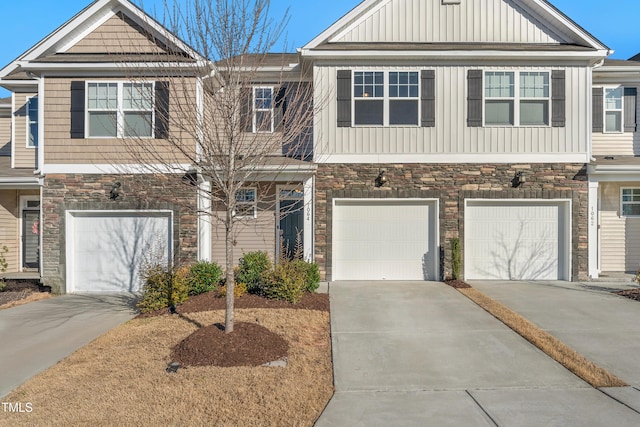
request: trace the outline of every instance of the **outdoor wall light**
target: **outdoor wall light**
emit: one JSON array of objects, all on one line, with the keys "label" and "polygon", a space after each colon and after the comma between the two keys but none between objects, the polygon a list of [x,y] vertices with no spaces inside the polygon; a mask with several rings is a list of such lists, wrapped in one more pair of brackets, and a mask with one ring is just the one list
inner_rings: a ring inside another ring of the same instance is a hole
[{"label": "outdoor wall light", "polygon": [[513,187],[517,187],[526,182],[526,175],[521,171],[516,172],[516,173],[512,182],[513,183]]},{"label": "outdoor wall light", "polygon": [[112,200],[116,200],[120,195],[120,193],[121,183],[117,181],[112,186],[109,197]]},{"label": "outdoor wall light", "polygon": [[375,179],[374,182],[375,182],[375,186],[379,188],[380,187],[384,186],[388,181],[387,177],[386,176],[386,172],[383,170],[381,170],[378,175]]}]

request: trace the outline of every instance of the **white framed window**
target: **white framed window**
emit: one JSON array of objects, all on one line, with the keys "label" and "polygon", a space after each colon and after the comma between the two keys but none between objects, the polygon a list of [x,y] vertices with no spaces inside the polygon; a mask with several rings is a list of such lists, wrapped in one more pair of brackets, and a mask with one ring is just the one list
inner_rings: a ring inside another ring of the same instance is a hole
[{"label": "white framed window", "polygon": [[234,217],[238,219],[249,218],[257,218],[257,205],[256,188],[242,188],[237,191],[236,196],[236,205],[233,213]]},{"label": "white framed window", "polygon": [[418,126],[420,114],[420,76],[418,71],[353,71],[353,124],[357,126],[400,126],[405,125]]},{"label": "white framed window", "polygon": [[33,96],[27,100],[27,141],[26,143],[28,148],[36,148],[38,145],[38,96]]},{"label": "white framed window", "polygon": [[604,87],[604,132],[607,133],[619,133],[623,132],[623,97],[624,91],[622,86],[616,87]]},{"label": "white framed window", "polygon": [[274,91],[273,87],[253,87],[253,133],[270,133],[274,131]]},{"label": "white framed window", "polygon": [[486,71],[484,75],[484,121],[486,126],[550,126],[550,73],[546,71],[526,72],[502,71]]},{"label": "white framed window", "polygon": [[154,83],[108,82],[87,82],[86,98],[87,114],[86,138],[93,138],[137,137],[150,138],[154,137]]},{"label": "white framed window", "polygon": [[621,188],[621,216],[640,216],[640,188]]}]

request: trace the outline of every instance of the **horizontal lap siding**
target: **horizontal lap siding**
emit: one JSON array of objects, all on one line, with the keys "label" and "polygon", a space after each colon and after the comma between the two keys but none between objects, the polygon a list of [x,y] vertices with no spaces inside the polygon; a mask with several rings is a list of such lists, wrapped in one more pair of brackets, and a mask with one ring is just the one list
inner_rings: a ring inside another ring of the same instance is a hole
[{"label": "horizontal lap siding", "polygon": [[[71,122],[71,110],[70,93],[71,81],[81,81],[81,78],[47,78],[45,85],[45,142],[44,147],[45,163],[50,164],[91,164],[140,163],[141,158],[147,159],[146,163],[160,163],[160,161],[168,163],[182,163],[186,161],[185,157],[181,155],[164,140],[154,139],[136,141],[135,139],[100,138],[72,139],[70,134]],[[178,114],[178,104],[185,105],[185,101],[174,101],[178,99],[184,99],[184,93],[195,95],[194,85],[190,83],[183,85],[177,83],[171,86],[170,115]],[[133,155],[126,144],[142,142],[146,148],[152,148],[152,157],[144,156],[142,150],[133,150],[139,154]],[[186,134],[182,140],[185,145],[195,147],[193,140]],[[122,78],[104,79],[86,78],[90,81],[122,81],[127,79]],[[179,127],[172,124],[170,130],[173,135],[179,135]],[[182,107],[182,109],[191,111],[191,109]],[[149,77],[149,81],[155,80]]]},{"label": "horizontal lap siding", "polygon": [[9,249],[8,253],[4,256],[8,264],[7,272],[15,272],[19,271],[19,246],[18,213],[18,199],[17,192],[13,190],[0,190],[0,251],[4,245]]},{"label": "horizontal lap siding", "polygon": [[[640,155],[640,132],[635,132],[613,133],[593,132],[592,139],[593,141],[592,148],[594,156],[617,155],[636,156]],[[640,97],[636,97],[637,104],[636,107],[636,113],[637,121],[640,116],[637,111],[640,107]],[[635,87],[635,84],[625,84],[624,87]],[[594,82],[594,86],[600,86],[600,85]]]},{"label": "horizontal lap siding", "polygon": [[605,272],[612,271],[636,271],[640,266],[640,240],[636,238],[640,233],[640,218],[622,217],[620,210],[621,187],[638,187],[639,183],[601,183],[601,227],[600,232],[601,270]]},{"label": "horizontal lap siding", "polygon": [[16,168],[30,168],[35,169],[36,149],[32,148],[27,148],[27,125],[28,121],[27,114],[27,103],[28,99],[37,93],[15,93],[14,96],[15,109],[14,114],[14,162]]},{"label": "horizontal lap siding", "polygon": [[9,110],[5,113],[1,113],[0,118],[0,156],[11,156],[11,116]]},{"label": "horizontal lap siding", "polygon": [[557,34],[551,28],[541,28],[542,24],[524,9],[515,7],[514,3],[501,0],[486,0],[480,1],[464,0],[458,5],[442,5],[440,0],[396,0],[388,2],[365,19],[346,31],[337,41],[348,42],[454,42],[499,42],[522,43],[556,43],[569,42],[567,37]]},{"label": "horizontal lap siding", "polygon": [[[566,67],[566,127],[467,127],[467,71],[471,68],[460,66],[442,66],[386,67],[365,65],[348,67],[316,66],[317,81],[316,98],[331,93],[332,97],[317,115],[316,154],[321,162],[322,154],[463,154],[486,153],[506,154],[545,153],[552,154],[587,153],[587,130],[583,119],[587,112],[588,94],[583,90],[587,81],[587,69],[580,67]],[[337,127],[337,105],[335,99],[337,69],[348,69],[369,71],[435,69],[436,103],[436,126],[431,128],[393,126],[389,127]],[[551,71],[552,68],[530,67],[492,66],[490,70],[504,70]]]}]

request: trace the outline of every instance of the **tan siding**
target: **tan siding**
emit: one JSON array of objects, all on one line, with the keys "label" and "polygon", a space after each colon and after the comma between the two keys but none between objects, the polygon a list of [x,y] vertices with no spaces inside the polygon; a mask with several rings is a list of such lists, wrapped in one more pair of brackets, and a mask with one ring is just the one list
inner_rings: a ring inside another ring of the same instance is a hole
[{"label": "tan siding", "polygon": [[0,190],[0,250],[4,244],[9,250],[5,257],[9,265],[6,272],[15,272],[19,271],[19,246],[18,213],[18,198],[16,190]]},{"label": "tan siding", "polygon": [[[237,265],[239,260],[242,256],[243,252],[260,251],[266,251],[272,260],[275,258],[275,200],[275,187],[272,185],[267,188],[268,193],[258,205],[257,218],[240,221],[235,225],[236,229],[235,238],[236,244],[234,248],[234,265]],[[223,224],[219,221],[214,220],[212,236],[212,260],[218,263],[224,268],[226,261],[225,236],[225,229]],[[220,212],[219,215],[224,215],[224,212]],[[264,191],[259,189],[259,192]]]},{"label": "tan siding", "polygon": [[440,0],[393,0],[378,9],[367,18],[346,29],[345,33],[335,41],[346,42],[427,42],[431,43],[448,42],[493,42],[516,43],[566,43],[571,41],[551,27],[543,27],[539,20],[530,12],[520,7],[515,9],[513,3],[502,0],[464,0],[458,5],[442,5]]},{"label": "tan siding", "polygon": [[[95,164],[134,163],[182,163],[186,161],[184,157],[171,147],[167,141],[156,139],[140,140],[108,138],[71,139],[70,134],[71,122],[70,107],[70,93],[71,81],[80,79],[58,78],[48,78],[45,84],[45,134],[44,155],[46,164]],[[183,87],[182,83],[171,84],[170,116],[172,115],[170,130],[172,135],[180,135],[179,127],[174,123],[173,117],[182,108],[191,111],[186,105],[185,99],[193,99],[195,92],[192,85],[188,88]],[[180,140],[187,146],[194,147],[193,139],[186,136]],[[121,81],[125,79],[97,79],[93,78],[88,80]],[[182,99],[177,103],[175,99]]]},{"label": "tan siding", "polygon": [[27,148],[27,133],[28,129],[27,104],[28,99],[37,93],[15,93],[13,97],[15,105],[13,114],[14,136],[14,162],[16,168],[31,168],[35,169],[36,165],[36,148]]},{"label": "tan siding", "polygon": [[[320,161],[325,154],[464,154],[486,153],[507,154],[545,153],[549,154],[580,153],[587,153],[587,130],[582,119],[587,113],[588,96],[585,91],[588,69],[581,67],[566,67],[566,127],[499,127],[473,128],[467,126],[467,67],[442,65],[423,67],[436,70],[436,126],[431,128],[393,126],[389,127],[336,127],[337,110],[336,99],[336,69],[372,70],[419,70],[420,67],[363,66],[353,67],[316,66],[316,96],[330,96],[330,100],[316,116],[316,153]],[[533,67],[493,66],[491,70],[538,70],[549,71],[553,68]]]},{"label": "tan siding", "polygon": [[11,156],[11,115],[9,111],[5,113],[4,111],[0,113],[0,156]]},{"label": "tan siding", "polygon": [[601,270],[605,272],[614,271],[637,271],[640,266],[640,240],[636,238],[640,233],[640,218],[622,217],[620,213],[621,188],[634,187],[640,186],[638,183],[602,183],[600,191],[601,197],[601,225],[600,232]]},{"label": "tan siding", "polygon": [[121,15],[115,15],[72,47],[65,52],[68,53],[76,54],[81,53],[158,53],[165,51],[146,36],[130,21],[126,20]]}]

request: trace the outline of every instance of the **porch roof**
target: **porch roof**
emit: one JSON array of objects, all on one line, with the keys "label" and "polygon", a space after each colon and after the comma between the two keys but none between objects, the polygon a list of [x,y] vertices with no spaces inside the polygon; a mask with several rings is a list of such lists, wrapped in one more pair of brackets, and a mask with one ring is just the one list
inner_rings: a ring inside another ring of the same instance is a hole
[{"label": "porch roof", "polygon": [[34,175],[34,170],[29,168],[11,168],[11,157],[7,156],[0,156],[0,188],[38,188],[40,185],[40,181],[38,176]]}]

